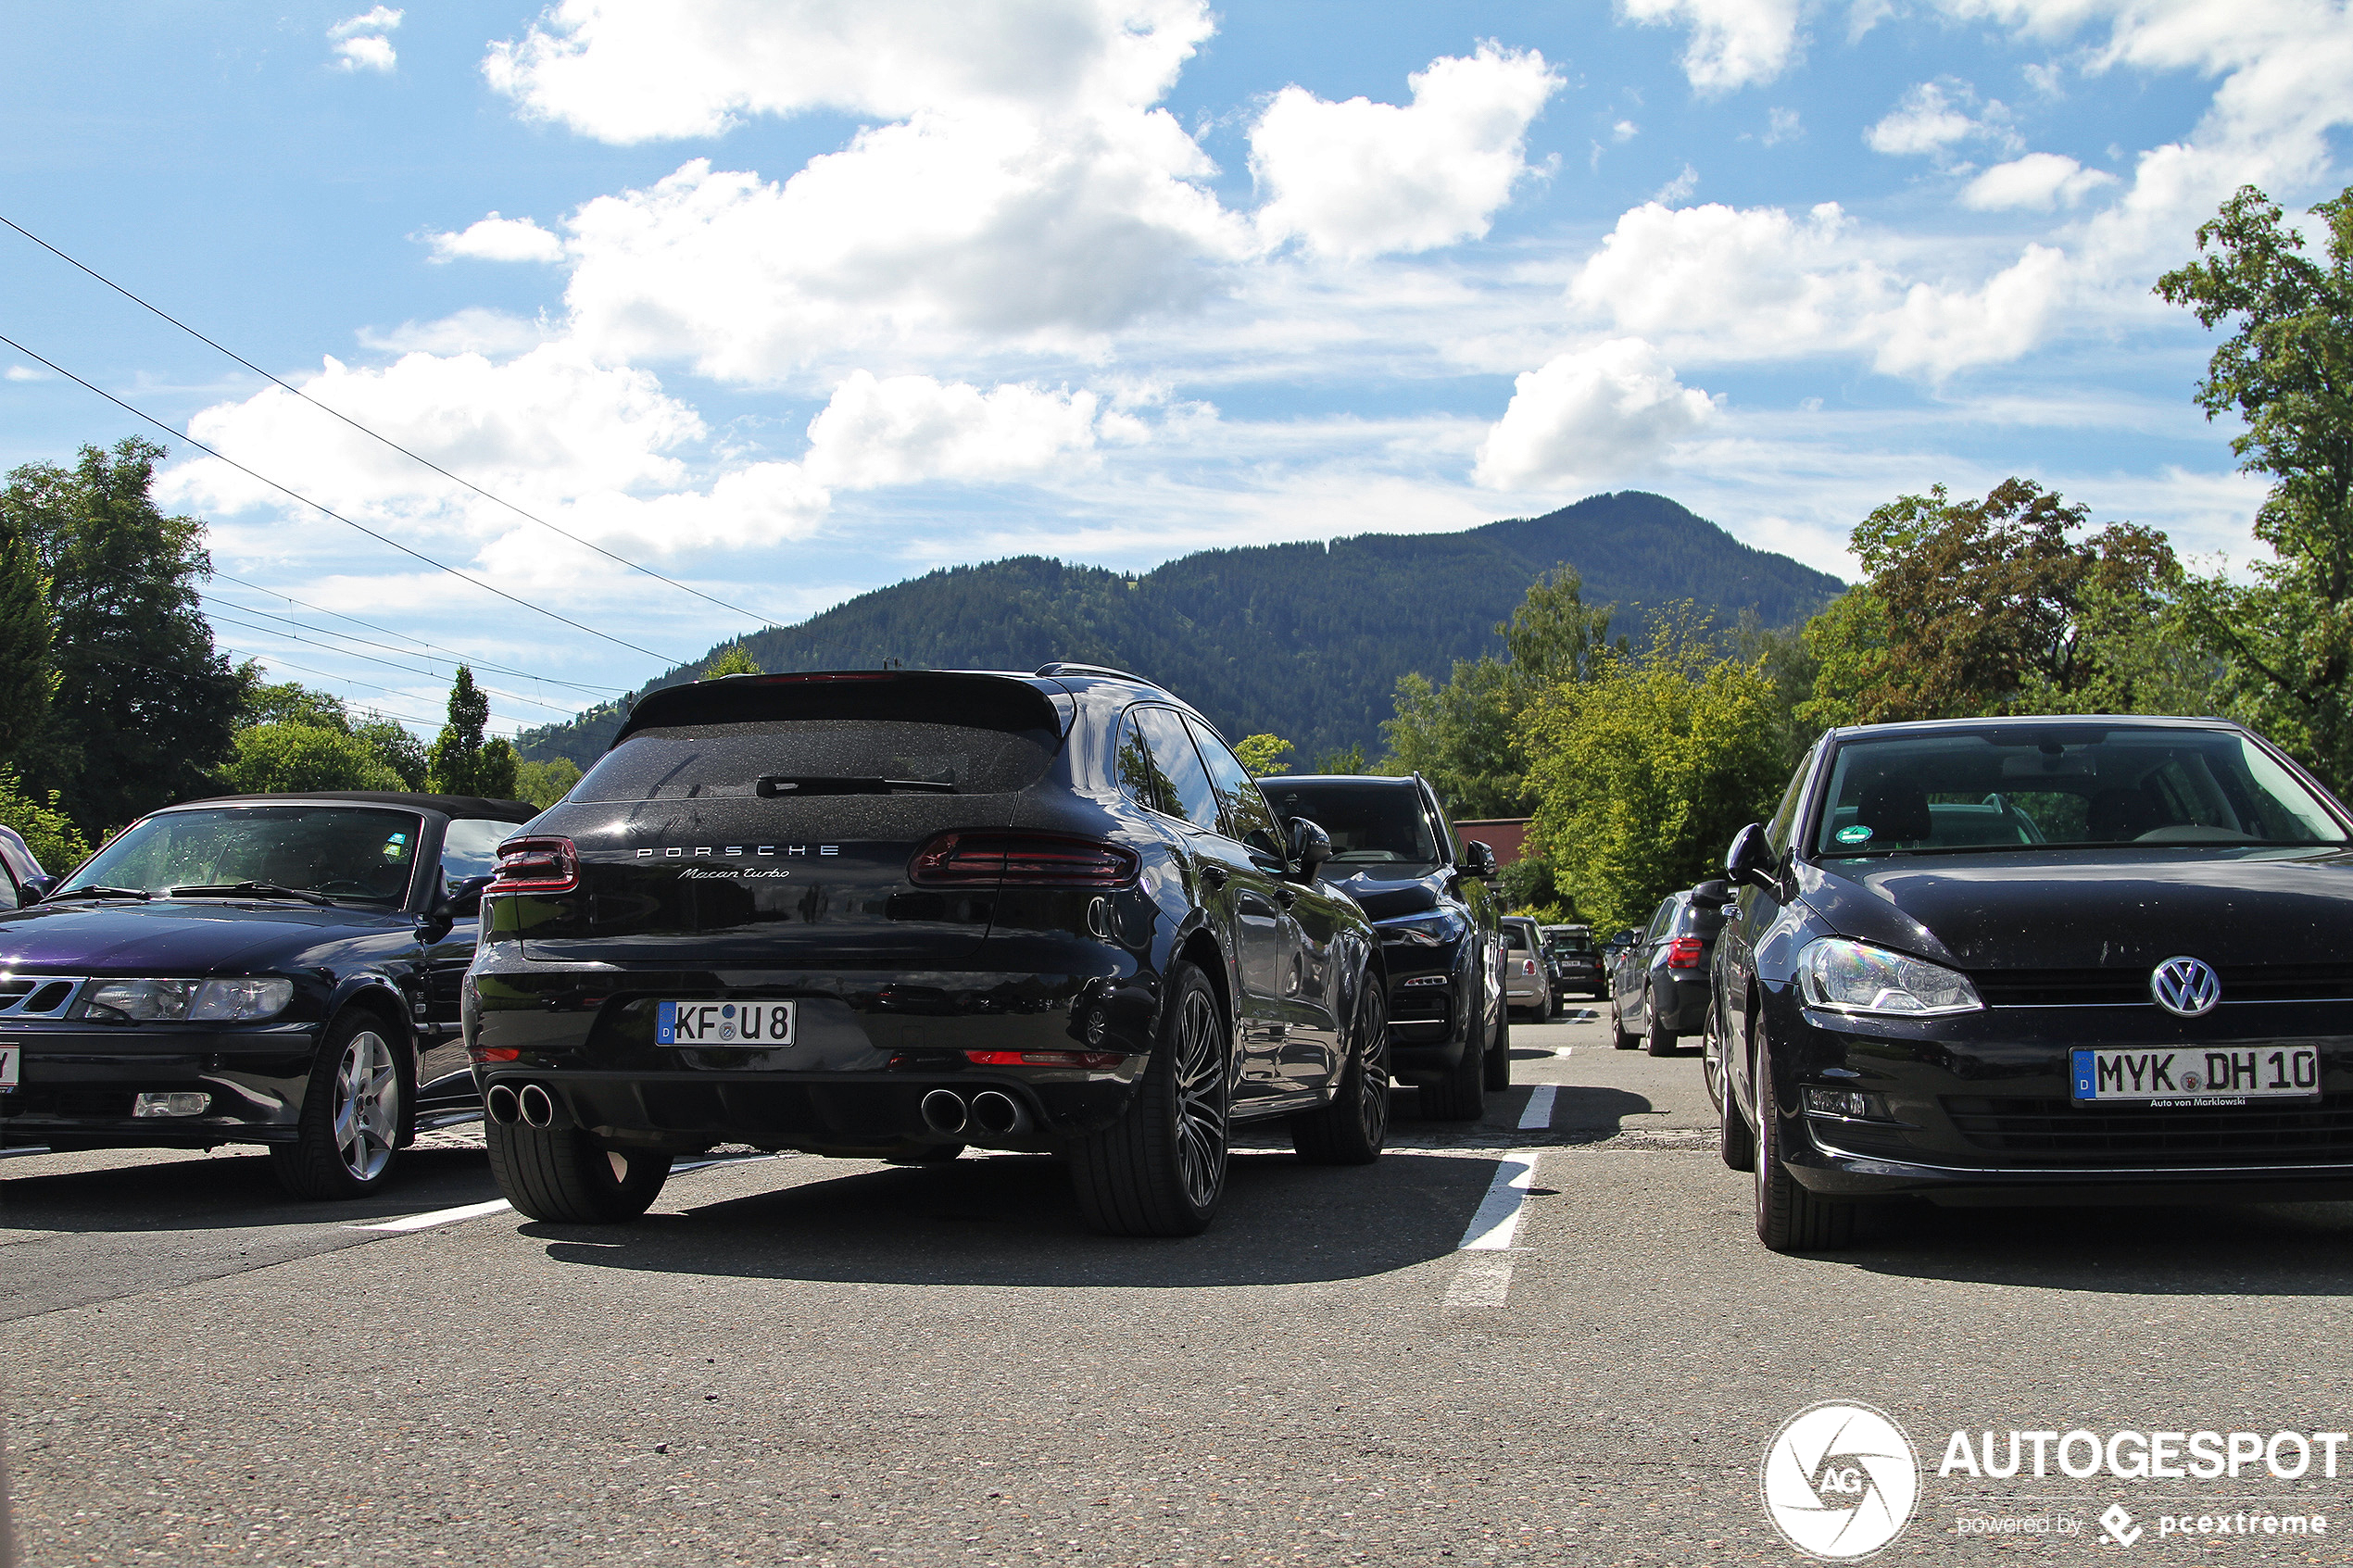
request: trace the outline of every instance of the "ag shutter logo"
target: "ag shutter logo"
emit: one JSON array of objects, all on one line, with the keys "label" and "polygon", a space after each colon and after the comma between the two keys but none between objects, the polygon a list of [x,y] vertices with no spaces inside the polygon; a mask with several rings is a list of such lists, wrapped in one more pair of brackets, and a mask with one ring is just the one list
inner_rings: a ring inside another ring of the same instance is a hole
[{"label": "ag shutter logo", "polygon": [[1768,1516],[1784,1538],[1800,1551],[1827,1561],[1852,1561],[1873,1554],[1894,1540],[1910,1520],[1919,1492],[1919,1461],[1907,1437],[1890,1417],[1871,1406],[1827,1400],[1801,1411],[1786,1422],[1768,1445],[1761,1470],[1763,1500]]}]

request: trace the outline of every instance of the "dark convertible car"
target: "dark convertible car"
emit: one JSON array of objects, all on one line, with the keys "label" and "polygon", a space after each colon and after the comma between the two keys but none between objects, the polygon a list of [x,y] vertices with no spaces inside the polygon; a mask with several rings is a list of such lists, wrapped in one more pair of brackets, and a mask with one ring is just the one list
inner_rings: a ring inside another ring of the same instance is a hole
[{"label": "dark convertible car", "polygon": [[432,795],[335,793],[223,797],[176,806],[137,821],[35,904],[0,917],[0,1144],[67,1149],[112,1147],[207,1148],[237,1142],[267,1146],[281,1181],[300,1197],[351,1198],[380,1187],[422,1121],[480,1113],[480,1103],[456,1038],[459,984],[475,946],[475,902],[501,841],[536,811],[527,803]]},{"label": "dark convertible car", "polygon": [[2353,817],[2282,751],[2222,721],[2070,717],[1926,722],[1831,731],[1799,770],[1771,823],[1743,829],[1727,858],[1730,878],[1750,887],[1719,940],[1706,1065],[1718,1099],[1726,1163],[1754,1172],[1756,1232],[1774,1249],[1834,1248],[1849,1239],[1857,1198],[1906,1195],[1949,1203],[2270,1200],[2353,1197]]},{"label": "dark convertible car", "polygon": [[1062,1154],[1089,1223],[1116,1235],[1191,1235],[1210,1223],[1225,1189],[1231,1125],[1280,1119],[1302,1159],[1336,1164],[1373,1160],[1387,1132],[1389,1071],[1383,953],[1358,905],[1317,875],[1330,845],[1311,821],[1282,825],[1214,727],[1162,688],[1122,671],[1052,663],[1034,673],[861,671],[732,676],[660,690],[638,702],[607,753],[560,803],[503,847],[465,997],[466,1037],[485,1099],[493,1171],[518,1210],[543,1220],[611,1223],[643,1212],[678,1156],[725,1142],[912,1162],[953,1159],[964,1145]]}]

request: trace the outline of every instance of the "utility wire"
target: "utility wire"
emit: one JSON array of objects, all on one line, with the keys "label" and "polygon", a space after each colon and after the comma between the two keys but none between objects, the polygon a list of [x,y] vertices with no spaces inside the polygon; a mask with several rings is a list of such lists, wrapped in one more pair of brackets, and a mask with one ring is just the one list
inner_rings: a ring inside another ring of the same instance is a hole
[{"label": "utility wire", "polygon": [[[419,669],[366,654],[359,653],[275,628],[237,621],[212,610],[210,614],[213,620],[240,629],[289,639],[346,657],[383,665],[407,672],[423,675],[437,682],[443,678],[439,671]],[[478,688],[490,694],[542,707],[557,712],[566,712],[570,710],[539,699],[484,685]]]},{"label": "utility wire", "polygon": [[737,615],[745,616],[771,628],[777,624],[774,619],[735,605],[661,573],[573,533],[479,486],[316,399],[120,285],[2,215],[1,223],[118,294],[250,370],[354,429],[504,508],[617,563]]},{"label": "utility wire", "polygon": [[144,421],[268,486],[400,552],[513,604],[619,646],[675,665],[686,662],[608,633],[510,594],[369,528],[226,456],[215,448],[182,433],[1,333],[0,342]]},{"label": "utility wire", "polygon": [[[320,614],[325,615],[402,639],[421,648],[469,664],[472,668],[512,675],[550,685],[561,686],[596,695],[621,696],[623,689],[604,687],[560,680],[526,671],[484,661],[398,631],[303,601],[281,590],[248,582],[215,568],[211,576]],[[252,609],[249,613],[270,613]]]},{"label": "utility wire", "polygon": [[[308,673],[337,682],[347,686],[355,686],[396,696],[407,694],[369,683],[355,681],[346,676],[286,660],[273,653],[242,649],[218,644],[223,652],[270,663],[274,667]],[[432,728],[437,721],[370,705],[366,711],[403,723]]]},{"label": "utility wire", "polygon": [[[409,657],[422,657],[434,661],[465,664],[469,661],[461,659],[435,659],[433,654],[418,654],[409,650],[315,627],[279,614],[219,599],[214,596],[208,594],[203,596],[208,604],[220,604],[245,614],[261,616],[269,620],[282,621],[301,631],[315,633],[315,637],[303,637],[296,633],[278,631],[274,629],[246,625],[245,629],[268,632],[300,642],[306,642],[351,657],[365,659],[371,657],[317,641],[316,637],[329,637]],[[546,708],[557,712],[570,712],[573,710],[556,704],[484,685],[482,689]],[[408,666],[393,666],[429,675],[437,681],[442,678],[438,671],[417,671]],[[371,659],[371,662],[390,663],[387,659]],[[207,611],[219,619],[217,612]],[[230,624],[245,624],[233,621]]]}]

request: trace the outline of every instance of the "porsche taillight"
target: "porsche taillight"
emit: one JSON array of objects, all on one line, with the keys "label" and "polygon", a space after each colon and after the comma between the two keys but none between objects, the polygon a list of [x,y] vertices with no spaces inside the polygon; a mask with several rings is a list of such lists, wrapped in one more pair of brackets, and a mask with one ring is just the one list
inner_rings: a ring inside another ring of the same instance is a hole
[{"label": "porsche taillight", "polygon": [[938,834],[921,847],[909,865],[909,881],[920,886],[956,886],[982,884],[1114,888],[1128,885],[1138,877],[1139,856],[1123,846],[1067,835],[1004,831],[958,831]]},{"label": "porsche taillight", "polygon": [[579,861],[575,846],[568,837],[534,835],[510,839],[500,846],[497,867],[488,893],[518,892],[544,894],[570,892],[578,886]]}]

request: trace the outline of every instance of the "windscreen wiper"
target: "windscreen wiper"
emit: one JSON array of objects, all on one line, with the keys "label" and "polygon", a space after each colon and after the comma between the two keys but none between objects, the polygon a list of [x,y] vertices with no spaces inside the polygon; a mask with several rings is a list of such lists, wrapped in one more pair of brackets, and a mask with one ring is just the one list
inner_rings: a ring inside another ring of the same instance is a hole
[{"label": "windscreen wiper", "polygon": [[876,776],[763,775],[757,782],[757,794],[763,798],[805,796],[878,795],[902,791],[950,795],[958,793],[957,785],[948,781],[895,779]]},{"label": "windscreen wiper", "polygon": [[334,898],[308,890],[298,890],[262,881],[246,881],[230,884],[194,884],[172,887],[166,896],[170,897],[248,896],[292,898],[325,907],[333,907]]},{"label": "windscreen wiper", "polygon": [[84,884],[52,892],[40,900],[45,902],[84,897],[122,897],[146,901],[154,897],[148,890],[92,884]]}]

